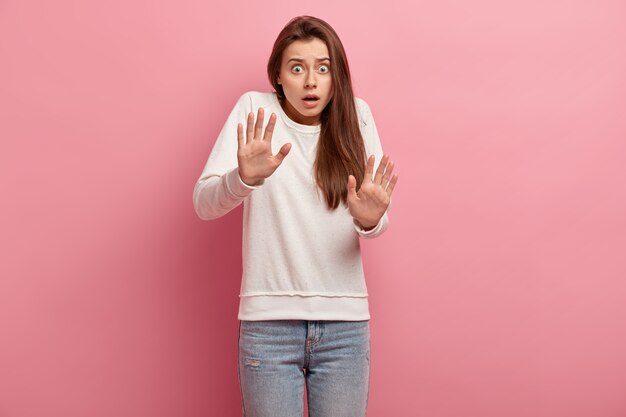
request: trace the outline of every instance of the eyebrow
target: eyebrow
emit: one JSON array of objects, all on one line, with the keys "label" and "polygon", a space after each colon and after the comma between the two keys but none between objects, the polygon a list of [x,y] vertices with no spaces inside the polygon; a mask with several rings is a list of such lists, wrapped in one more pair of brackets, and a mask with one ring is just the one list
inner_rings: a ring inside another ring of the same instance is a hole
[{"label": "eyebrow", "polygon": [[[292,58],[287,61],[288,64],[291,61],[303,62],[305,60],[301,58]],[[330,61],[330,58],[326,57],[322,57],[324,58],[316,58],[317,61]]]}]

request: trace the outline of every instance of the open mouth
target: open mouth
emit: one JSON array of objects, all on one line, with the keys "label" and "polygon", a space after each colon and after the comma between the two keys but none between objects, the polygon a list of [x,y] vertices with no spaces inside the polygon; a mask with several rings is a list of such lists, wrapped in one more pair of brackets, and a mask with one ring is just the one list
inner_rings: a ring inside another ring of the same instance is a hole
[{"label": "open mouth", "polygon": [[302,100],[309,101],[315,101],[319,100],[319,97],[314,95],[308,95]]}]

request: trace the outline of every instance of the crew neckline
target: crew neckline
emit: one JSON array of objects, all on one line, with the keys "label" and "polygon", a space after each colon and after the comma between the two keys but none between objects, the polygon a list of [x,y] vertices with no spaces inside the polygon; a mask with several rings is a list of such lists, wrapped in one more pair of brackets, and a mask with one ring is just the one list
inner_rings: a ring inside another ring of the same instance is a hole
[{"label": "crew neckline", "polygon": [[277,106],[277,110],[285,124],[294,129],[301,132],[308,133],[319,133],[321,130],[321,125],[306,125],[298,123],[294,121],[286,114],[279,101],[276,92],[272,92],[272,99]]}]

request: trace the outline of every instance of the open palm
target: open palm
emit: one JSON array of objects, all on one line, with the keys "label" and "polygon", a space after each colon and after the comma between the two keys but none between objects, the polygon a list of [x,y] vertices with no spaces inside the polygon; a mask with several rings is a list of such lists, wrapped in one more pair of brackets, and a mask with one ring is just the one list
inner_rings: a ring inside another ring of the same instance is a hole
[{"label": "open palm", "polygon": [[276,121],[276,115],[272,113],[269,122],[262,137],[262,131],[264,115],[264,110],[260,106],[256,123],[254,126],[254,115],[251,111],[248,115],[246,138],[244,138],[243,129],[243,125],[239,122],[237,130],[238,144],[237,157],[239,169],[239,174],[243,182],[249,185],[254,185],[273,174],[291,149],[291,143],[284,144],[276,155],[272,155],[272,149],[271,144],[273,132]]},{"label": "open palm", "polygon": [[363,182],[358,192],[356,190],[356,180],[353,175],[349,175],[348,182],[348,191],[347,200],[349,211],[352,216],[363,228],[367,229],[372,228],[377,225],[389,205],[392,193],[398,178],[397,173],[391,178],[391,173],[395,164],[389,161],[389,155],[386,155],[382,158],[375,175],[372,179],[375,156],[371,155],[368,159]]}]

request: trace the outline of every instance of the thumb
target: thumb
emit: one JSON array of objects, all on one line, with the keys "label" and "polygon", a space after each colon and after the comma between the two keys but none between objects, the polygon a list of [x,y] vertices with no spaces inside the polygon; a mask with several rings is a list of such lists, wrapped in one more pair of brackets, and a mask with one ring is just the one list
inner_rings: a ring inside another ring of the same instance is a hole
[{"label": "thumb", "polygon": [[348,197],[353,198],[357,198],[356,187],[357,183],[355,178],[353,175],[349,175],[347,187],[348,187]]},{"label": "thumb", "polygon": [[290,151],[291,147],[291,143],[286,143],[281,147],[279,151],[276,155],[275,157],[277,158],[280,163]]}]

